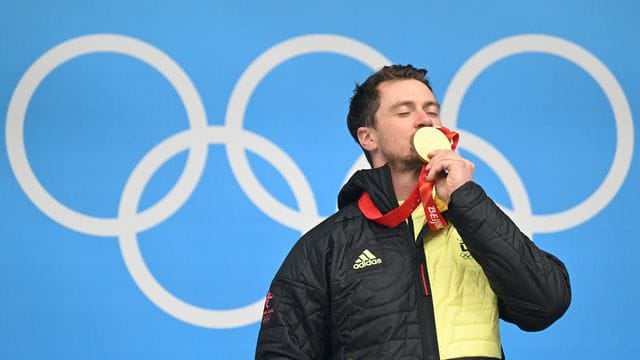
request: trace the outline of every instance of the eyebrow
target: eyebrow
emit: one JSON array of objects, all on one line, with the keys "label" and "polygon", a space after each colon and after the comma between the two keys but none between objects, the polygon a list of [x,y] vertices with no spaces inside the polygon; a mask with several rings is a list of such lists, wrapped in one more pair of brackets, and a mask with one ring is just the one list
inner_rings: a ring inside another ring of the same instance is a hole
[{"label": "eyebrow", "polygon": [[434,106],[439,110],[441,109],[440,104],[436,101],[430,101],[424,104],[428,107],[433,106]]},{"label": "eyebrow", "polygon": [[[414,105],[413,101],[398,101],[390,107],[390,110],[393,111],[403,106],[406,106],[413,107]],[[440,104],[436,101],[429,101],[423,104],[425,105],[423,106],[428,107],[435,106],[439,111],[440,109]]]}]

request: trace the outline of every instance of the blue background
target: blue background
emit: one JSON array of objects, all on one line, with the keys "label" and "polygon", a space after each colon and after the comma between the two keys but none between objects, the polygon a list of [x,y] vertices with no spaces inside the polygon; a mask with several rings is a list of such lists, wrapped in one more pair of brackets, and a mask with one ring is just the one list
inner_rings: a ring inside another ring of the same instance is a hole
[{"label": "blue background", "polygon": [[[290,1],[21,1],[0,4],[0,122],[5,125],[8,106],[16,86],[31,64],[53,46],[85,34],[110,33],[136,38],[162,50],[185,70],[200,94],[210,125],[223,125],[230,94],[244,70],[265,50],[295,36],[320,33],[345,36],[369,45],[395,63],[408,63],[427,68],[437,97],[441,99],[458,69],[481,48],[507,36],[545,33],[581,45],[605,64],[620,84],[635,115],[640,91],[638,1],[424,1],[312,2]],[[228,329],[202,327],[183,322],[155,306],[139,289],[125,266],[116,237],[99,237],[77,232],[49,218],[31,202],[14,176],[2,135],[0,151],[0,359],[164,359],[187,358],[252,359],[259,323]],[[40,84],[30,102],[25,122],[25,147],[33,171],[50,194],[73,210],[94,216],[115,217],[126,180],[145,154],[165,138],[188,127],[188,118],[174,88],[158,71],[135,59],[109,52],[76,57],[57,68]],[[608,172],[617,140],[612,108],[594,78],[569,61],[548,54],[530,53],[505,58],[485,70],[467,91],[456,125],[483,138],[507,157],[524,182],[534,214],[553,214],[579,204],[596,190]],[[141,251],[151,272],[170,293],[197,307],[225,310],[247,305],[263,297],[278,266],[300,233],[271,219],[251,202],[232,174],[224,145],[210,145],[205,171],[190,199],[168,220],[138,234]],[[511,359],[602,358],[631,358],[640,351],[638,268],[638,152],[634,147],[632,165],[620,190],[607,206],[588,221],[558,232],[534,234],[534,242],[563,260],[570,272],[574,299],[566,315],[546,331],[528,334],[507,323],[501,324],[505,352]],[[320,216],[329,216],[335,209],[336,193],[360,152],[346,130],[346,111],[354,83],[362,81],[372,72],[365,64],[337,54],[315,53],[292,58],[271,71],[251,95],[243,126],[279,146],[297,163],[310,183]],[[152,206],[170,190],[185,166],[185,151],[167,162],[144,190],[141,209]],[[248,153],[253,170],[270,193],[293,209],[299,208],[285,180],[260,154]],[[513,205],[495,172],[475,154],[465,152],[477,164],[476,179],[506,209]]]}]

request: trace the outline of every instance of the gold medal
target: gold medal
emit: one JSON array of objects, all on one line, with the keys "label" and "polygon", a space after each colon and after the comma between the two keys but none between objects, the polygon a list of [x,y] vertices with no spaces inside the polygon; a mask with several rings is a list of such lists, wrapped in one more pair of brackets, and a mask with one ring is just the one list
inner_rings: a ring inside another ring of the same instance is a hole
[{"label": "gold medal", "polygon": [[435,127],[422,127],[415,132],[413,139],[413,145],[418,155],[424,162],[428,162],[430,160],[428,154],[436,150],[452,150],[452,145],[450,141],[442,131]]}]

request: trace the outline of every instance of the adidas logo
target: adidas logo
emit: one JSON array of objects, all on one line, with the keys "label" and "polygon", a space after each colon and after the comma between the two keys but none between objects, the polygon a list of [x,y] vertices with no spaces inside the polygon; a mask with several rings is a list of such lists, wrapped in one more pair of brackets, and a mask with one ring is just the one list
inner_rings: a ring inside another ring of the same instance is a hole
[{"label": "adidas logo", "polygon": [[357,269],[356,270],[371,266],[380,264],[382,263],[382,259],[376,257],[372,252],[367,249],[365,249],[359,256],[355,261],[353,265],[353,269]]}]

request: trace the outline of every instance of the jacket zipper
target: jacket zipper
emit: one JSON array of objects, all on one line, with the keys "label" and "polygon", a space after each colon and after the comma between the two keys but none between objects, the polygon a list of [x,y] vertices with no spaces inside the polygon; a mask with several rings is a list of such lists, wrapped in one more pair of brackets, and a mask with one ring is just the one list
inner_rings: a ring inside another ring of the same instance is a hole
[{"label": "jacket zipper", "polygon": [[430,292],[429,274],[426,265],[426,260],[423,247],[423,240],[424,236],[428,230],[426,226],[420,231],[417,242],[413,232],[413,226],[411,218],[409,218],[408,228],[411,242],[415,252],[416,265],[416,279],[415,286],[419,288],[420,296],[417,292],[418,314],[420,321],[420,326],[423,355],[424,360],[437,360],[440,358],[439,354],[435,323],[435,317],[433,303],[433,299]]}]

